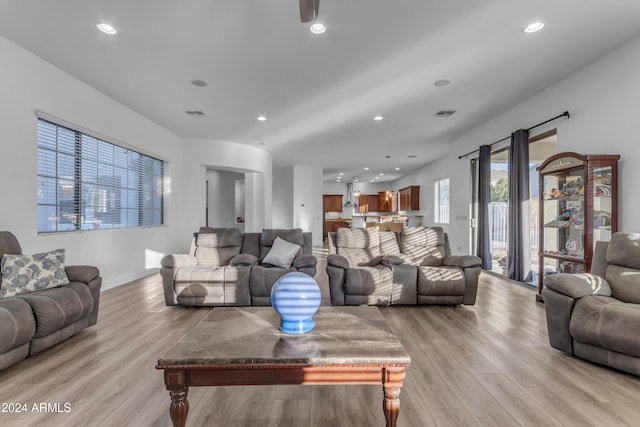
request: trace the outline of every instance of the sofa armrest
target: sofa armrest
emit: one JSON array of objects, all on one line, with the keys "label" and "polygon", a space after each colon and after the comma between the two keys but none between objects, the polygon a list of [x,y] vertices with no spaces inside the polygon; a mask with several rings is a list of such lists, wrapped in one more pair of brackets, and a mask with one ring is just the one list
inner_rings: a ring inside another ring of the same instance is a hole
[{"label": "sofa armrest", "polygon": [[406,259],[401,255],[403,254],[399,254],[395,255],[384,255],[382,258],[381,264],[386,267],[391,268],[393,266],[402,265],[406,263]]},{"label": "sofa armrest", "polygon": [[476,256],[470,255],[451,255],[453,256],[448,256],[443,259],[443,265],[457,267],[465,269],[466,268],[480,267],[482,262],[480,258]]},{"label": "sofa armrest", "polygon": [[330,254],[327,258],[327,265],[344,269],[348,269],[350,266],[348,260],[344,257],[340,255],[334,254]]},{"label": "sofa armrest", "polygon": [[161,261],[161,267],[172,269],[173,268],[177,268],[185,266],[193,265],[197,265],[197,260],[194,256],[186,254],[171,254],[163,257]]},{"label": "sofa armrest", "polygon": [[100,276],[99,268],[92,266],[65,266],[65,272],[70,282],[76,282],[89,283]]},{"label": "sofa armrest", "polygon": [[249,266],[258,265],[260,259],[256,256],[251,254],[243,253],[245,254],[240,254],[233,257],[230,261],[230,266]]},{"label": "sofa armrest", "polygon": [[544,286],[556,292],[575,299],[590,295],[594,295],[611,296],[611,289],[607,281],[603,278],[594,274],[586,273],[575,274],[565,273],[557,273],[545,277],[543,282]]},{"label": "sofa armrest", "polygon": [[292,265],[297,269],[311,268],[315,268],[317,265],[317,259],[314,255],[310,254],[304,254],[295,258]]}]

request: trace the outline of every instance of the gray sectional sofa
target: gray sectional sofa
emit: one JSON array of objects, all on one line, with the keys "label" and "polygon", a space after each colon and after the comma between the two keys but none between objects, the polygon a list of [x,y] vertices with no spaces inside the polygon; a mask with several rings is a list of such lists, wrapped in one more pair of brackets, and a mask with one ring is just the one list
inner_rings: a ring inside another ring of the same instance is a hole
[{"label": "gray sectional sofa", "polygon": [[574,274],[563,273],[550,275],[544,278],[544,287],[542,293],[544,299],[550,346],[575,356],[640,376],[640,233],[614,233],[610,242],[597,241],[590,273]]},{"label": "gray sectional sofa", "polygon": [[[189,253],[167,255],[162,259],[160,272],[162,277],[166,306],[262,306],[271,304],[270,299],[271,288],[282,275],[296,271],[315,276],[317,260],[312,253],[312,234],[298,229],[265,229],[259,233],[244,233],[236,228],[216,228],[203,227],[193,236]],[[297,246],[290,262],[279,266],[267,263],[270,254],[278,239]]]},{"label": "gray sectional sofa", "polygon": [[402,233],[382,231],[372,227],[363,229],[340,228],[336,233],[329,233],[329,252],[327,264],[332,305],[410,305],[421,304],[444,305],[475,304],[481,261],[479,257],[468,255],[452,256],[446,234],[441,227],[406,227]]},{"label": "gray sectional sofa", "polygon": [[[101,286],[102,280],[98,268],[91,266],[65,266],[65,270],[69,283],[63,286],[0,298],[0,371],[30,356],[37,354],[74,335],[97,322]],[[16,237],[8,231],[0,231],[0,259],[6,254],[22,255],[22,249]],[[3,276],[0,271],[0,281]]]}]

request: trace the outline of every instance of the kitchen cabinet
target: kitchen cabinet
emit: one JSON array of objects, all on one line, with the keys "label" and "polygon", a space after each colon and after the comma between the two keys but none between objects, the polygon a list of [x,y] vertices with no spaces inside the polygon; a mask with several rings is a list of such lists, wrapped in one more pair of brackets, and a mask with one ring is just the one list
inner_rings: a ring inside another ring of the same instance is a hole
[{"label": "kitchen cabinet", "polygon": [[560,153],[549,158],[538,167],[541,196],[539,200],[539,242],[538,289],[537,300],[542,301],[543,280],[546,275],[558,273],[576,273],[589,272],[596,240],[609,241],[612,233],[617,232],[617,165],[620,155],[582,155],[575,153]]},{"label": "kitchen cabinet", "polygon": [[342,212],[343,205],[342,202],[343,194],[335,195],[327,194],[323,196],[323,202],[324,212]]},{"label": "kitchen cabinet", "polygon": [[420,210],[420,186],[410,186],[401,189],[398,191],[399,195],[399,210],[401,211]]},{"label": "kitchen cabinet", "polygon": [[360,194],[358,197],[358,213],[378,212],[378,194]]},{"label": "kitchen cabinet", "polygon": [[398,209],[398,193],[390,190],[388,195],[386,190],[378,193],[378,208],[380,212],[396,212]]}]

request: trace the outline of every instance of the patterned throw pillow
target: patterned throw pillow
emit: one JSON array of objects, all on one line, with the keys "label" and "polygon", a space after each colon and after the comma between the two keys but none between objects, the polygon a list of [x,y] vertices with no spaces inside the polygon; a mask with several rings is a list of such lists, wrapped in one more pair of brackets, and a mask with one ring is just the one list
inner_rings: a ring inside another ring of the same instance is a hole
[{"label": "patterned throw pillow", "polygon": [[64,264],[65,260],[65,249],[56,249],[58,250],[31,255],[19,255],[5,254],[0,262],[0,267],[2,274],[2,281],[0,287],[0,298],[8,297],[31,292],[65,285],[69,283],[65,270]]}]

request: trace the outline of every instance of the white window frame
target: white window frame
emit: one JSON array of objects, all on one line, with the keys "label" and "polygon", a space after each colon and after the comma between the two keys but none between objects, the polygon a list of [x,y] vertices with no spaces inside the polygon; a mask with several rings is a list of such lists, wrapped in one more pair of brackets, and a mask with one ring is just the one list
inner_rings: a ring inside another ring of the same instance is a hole
[{"label": "white window frame", "polygon": [[38,174],[37,230],[39,234],[52,233],[157,226],[164,226],[164,177],[166,162],[128,147],[121,146],[46,118],[38,117],[37,126]]},{"label": "white window frame", "polygon": [[450,178],[445,178],[437,179],[434,183],[434,222],[438,224],[449,224],[450,218]]}]

